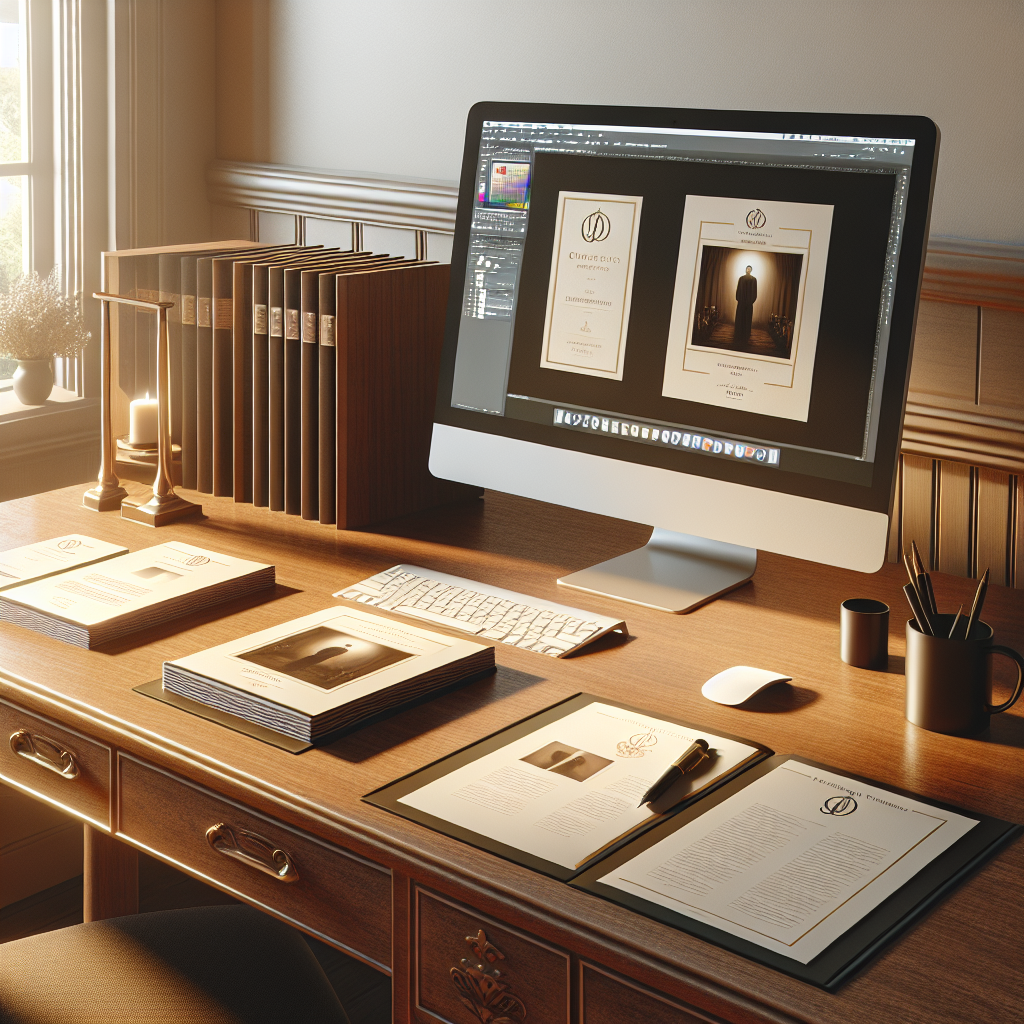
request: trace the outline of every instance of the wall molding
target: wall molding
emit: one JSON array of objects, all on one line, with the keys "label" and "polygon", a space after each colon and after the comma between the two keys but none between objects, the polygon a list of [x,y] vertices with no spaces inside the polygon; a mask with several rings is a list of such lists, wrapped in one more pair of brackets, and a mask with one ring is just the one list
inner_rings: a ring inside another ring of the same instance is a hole
[{"label": "wall molding", "polygon": [[411,179],[399,179],[363,172],[335,172],[273,164],[218,160],[211,163],[207,171],[208,199],[212,204],[308,217],[349,221],[370,225],[445,233],[454,232],[458,186],[447,182]]},{"label": "wall molding", "polygon": [[[906,406],[901,449],[904,453],[970,464],[1013,474],[1024,474],[1024,417],[995,416],[969,408],[956,407],[967,403],[911,392]],[[1002,410],[1009,414],[1013,410]]]},{"label": "wall molding", "polygon": [[921,299],[980,306],[988,308],[1024,312],[1024,246],[975,241],[934,235],[929,241],[922,285]]}]

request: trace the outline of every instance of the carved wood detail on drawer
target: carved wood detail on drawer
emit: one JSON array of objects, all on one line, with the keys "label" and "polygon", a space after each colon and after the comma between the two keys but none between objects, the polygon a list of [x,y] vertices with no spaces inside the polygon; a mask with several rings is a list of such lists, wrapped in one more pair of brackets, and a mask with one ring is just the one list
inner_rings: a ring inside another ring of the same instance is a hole
[{"label": "carved wood detail on drawer", "polygon": [[381,968],[391,969],[391,875],[390,870],[255,812],[186,781],[122,754],[118,761],[120,802],[119,834],[234,893],[310,930]]},{"label": "carved wood detail on drawer", "polygon": [[109,748],[74,731],[23,711],[16,706],[0,701],[0,778],[24,789],[104,829],[110,828],[110,784],[111,752]]},{"label": "carved wood detail on drawer", "polygon": [[606,972],[602,969],[584,962],[580,966],[580,1024],[720,1024],[720,1018],[704,1015],[694,1008],[683,1006],[634,983]]},{"label": "carved wood detail on drawer", "polygon": [[414,958],[415,1009],[419,1020],[440,1020],[457,1024],[565,1024],[569,1021],[570,956],[527,935],[430,892],[417,888],[415,893]]}]

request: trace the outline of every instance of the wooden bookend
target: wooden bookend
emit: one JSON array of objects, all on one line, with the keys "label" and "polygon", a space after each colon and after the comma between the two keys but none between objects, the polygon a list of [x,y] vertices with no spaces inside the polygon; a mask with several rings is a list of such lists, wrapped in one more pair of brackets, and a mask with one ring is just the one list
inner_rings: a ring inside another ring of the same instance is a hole
[{"label": "wooden bookend", "polygon": [[435,478],[427,470],[448,295],[450,268],[447,264],[428,264],[372,273],[346,275],[337,277],[337,528],[352,529],[433,507],[482,495],[482,489]]}]

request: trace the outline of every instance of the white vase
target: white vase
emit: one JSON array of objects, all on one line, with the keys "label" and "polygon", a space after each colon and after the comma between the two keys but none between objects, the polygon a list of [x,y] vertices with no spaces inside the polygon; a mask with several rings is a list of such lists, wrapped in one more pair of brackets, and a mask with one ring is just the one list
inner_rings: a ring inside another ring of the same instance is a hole
[{"label": "white vase", "polygon": [[16,397],[23,405],[32,406],[41,405],[48,399],[53,387],[52,359],[32,359],[30,360],[18,360],[18,365],[13,377],[13,386]]}]

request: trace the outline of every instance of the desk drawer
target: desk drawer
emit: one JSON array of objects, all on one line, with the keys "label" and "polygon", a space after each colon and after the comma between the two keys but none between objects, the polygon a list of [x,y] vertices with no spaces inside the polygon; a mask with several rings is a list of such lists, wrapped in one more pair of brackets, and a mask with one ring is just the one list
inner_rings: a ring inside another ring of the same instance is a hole
[{"label": "desk drawer", "polygon": [[120,834],[245,898],[340,945],[379,966],[391,969],[391,871],[256,813],[194,785],[121,754],[119,758]]},{"label": "desk drawer", "polygon": [[109,748],[78,733],[0,701],[0,778],[24,789],[104,829],[109,829],[111,752]]},{"label": "desk drawer", "polygon": [[569,1024],[570,956],[531,937],[430,892],[416,888],[414,939],[415,1008],[418,1020],[435,1024],[438,1019],[453,1024],[477,1024],[499,1018],[513,1024]]},{"label": "desk drawer", "polygon": [[717,1017],[705,1016],[693,1008],[686,1008],[634,983],[616,977],[593,965],[582,962],[580,972],[580,1024],[703,1024],[720,1021]]}]

